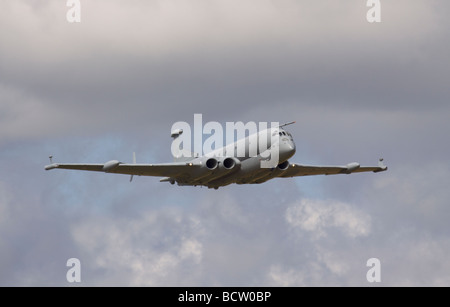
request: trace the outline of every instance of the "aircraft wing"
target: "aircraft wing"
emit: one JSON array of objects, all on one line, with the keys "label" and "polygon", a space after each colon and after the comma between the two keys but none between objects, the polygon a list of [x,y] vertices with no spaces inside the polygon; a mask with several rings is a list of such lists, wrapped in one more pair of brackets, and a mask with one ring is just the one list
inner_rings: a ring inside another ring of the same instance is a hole
[{"label": "aircraft wing", "polygon": [[311,175],[325,175],[344,174],[348,174],[362,172],[377,172],[386,171],[387,167],[383,165],[381,158],[378,166],[361,167],[359,163],[356,162],[350,163],[344,166],[324,166],[306,165],[291,163],[289,167],[280,177],[308,176]]},{"label": "aircraft wing", "polygon": [[201,163],[181,162],[154,164],[129,164],[120,162],[116,160],[112,160],[103,164],[81,164],[77,163],[73,164],[59,163],[55,163],[45,166],[45,170],[50,170],[58,168],[63,169],[80,170],[101,172],[121,174],[145,176],[175,177],[179,175],[185,174],[201,166]]}]

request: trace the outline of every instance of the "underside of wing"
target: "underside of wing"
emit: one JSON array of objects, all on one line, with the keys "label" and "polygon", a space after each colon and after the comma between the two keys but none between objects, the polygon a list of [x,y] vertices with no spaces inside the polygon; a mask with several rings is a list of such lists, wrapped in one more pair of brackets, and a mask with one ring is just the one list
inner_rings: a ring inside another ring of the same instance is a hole
[{"label": "underside of wing", "polygon": [[201,165],[197,163],[183,162],[166,163],[156,164],[130,164],[122,163],[116,160],[113,160],[103,164],[70,164],[62,163],[64,164],[56,163],[52,164],[45,167],[46,170],[57,169],[55,168],[62,169],[80,170],[122,174],[144,176],[176,177],[190,172],[198,168]]},{"label": "underside of wing", "polygon": [[369,166],[361,167],[359,163],[356,162],[350,163],[344,166],[327,166],[305,165],[293,163],[289,167],[283,174],[279,177],[309,176],[312,175],[327,175],[344,174],[348,174],[362,172],[379,172],[386,171],[387,167],[382,164],[382,160],[381,158],[378,166]]}]

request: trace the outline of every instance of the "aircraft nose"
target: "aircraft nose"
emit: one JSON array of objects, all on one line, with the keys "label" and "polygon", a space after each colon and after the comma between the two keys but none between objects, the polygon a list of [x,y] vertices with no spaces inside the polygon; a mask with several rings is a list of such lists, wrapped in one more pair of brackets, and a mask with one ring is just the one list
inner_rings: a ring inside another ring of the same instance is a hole
[{"label": "aircraft nose", "polygon": [[294,154],[296,150],[296,147],[294,143],[293,142],[289,142],[288,146],[289,150],[292,154]]},{"label": "aircraft nose", "polygon": [[286,159],[290,158],[291,157],[295,154],[296,148],[294,143],[290,141],[286,142],[284,142],[284,143],[281,150],[283,158]]},{"label": "aircraft nose", "polygon": [[294,152],[295,154],[296,148],[295,143],[291,140],[289,141],[288,141],[286,145],[287,145],[288,150]]}]

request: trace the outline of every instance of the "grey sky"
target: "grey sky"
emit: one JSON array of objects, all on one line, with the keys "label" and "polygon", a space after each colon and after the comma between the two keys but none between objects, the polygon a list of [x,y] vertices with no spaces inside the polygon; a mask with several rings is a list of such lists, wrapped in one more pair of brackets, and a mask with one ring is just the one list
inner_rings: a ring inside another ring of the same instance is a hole
[{"label": "grey sky", "polygon": [[[450,5],[445,1],[406,0],[382,1],[381,23],[367,23],[365,1],[218,0],[162,1],[81,1],[81,24],[67,23],[65,1],[2,1],[0,3],[0,189],[0,285],[66,285],[67,259],[77,257],[82,263],[82,285],[219,286],[254,286],[351,285],[372,286],[366,280],[366,260],[375,256],[381,260],[383,285],[450,285],[449,242],[449,167],[450,61],[449,22],[446,14]],[[228,186],[217,191],[159,183],[158,178],[136,177],[130,185],[126,176],[65,171],[44,172],[50,153],[60,162],[103,162],[113,159],[130,161],[134,150],[139,162],[170,162],[170,128],[177,120],[193,123],[194,113],[202,113],[204,122],[211,121],[298,121],[288,128],[297,143],[297,153],[290,161],[302,163],[339,164],[357,161],[370,166],[382,155],[390,169],[385,173],[272,180],[259,186]]]}]

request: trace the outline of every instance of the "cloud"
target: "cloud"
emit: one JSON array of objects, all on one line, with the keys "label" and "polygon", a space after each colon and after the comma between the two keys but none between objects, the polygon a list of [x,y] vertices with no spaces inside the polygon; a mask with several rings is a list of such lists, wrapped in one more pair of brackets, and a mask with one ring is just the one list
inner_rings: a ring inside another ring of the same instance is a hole
[{"label": "cloud", "polygon": [[346,235],[352,238],[360,236],[366,236],[370,234],[370,216],[353,208],[349,205],[338,201],[326,201],[306,199],[302,199],[300,203],[289,207],[286,212],[286,220],[291,226],[300,228],[302,230],[312,233],[319,238],[327,235],[327,231],[333,231],[336,227]]},{"label": "cloud", "polygon": [[[86,134],[95,131],[142,129],[149,126],[158,127],[170,119],[170,123],[186,119],[186,114],[201,112],[215,120],[235,119],[243,112],[254,112],[255,105],[267,108],[276,103],[344,109],[351,108],[401,110],[414,106],[426,108],[446,105],[448,68],[443,61],[435,60],[444,56],[448,47],[442,39],[446,37],[446,19],[432,6],[422,2],[399,1],[383,4],[383,22],[375,26],[364,19],[367,8],[362,1],[335,2],[285,1],[192,1],[188,4],[177,1],[118,1],[82,2],[82,23],[70,25],[65,19],[67,7],[59,1],[38,2],[16,1],[6,4],[0,15],[1,29],[4,40],[1,56],[0,99],[7,100],[11,89],[16,97],[25,97],[20,107],[6,104],[23,124],[30,120],[28,113],[17,113],[16,108],[34,110],[31,123],[54,124],[44,132],[51,135],[52,131],[75,131]],[[15,131],[11,121],[5,121],[4,131]],[[83,128],[76,127],[74,117]]]},{"label": "cloud", "polygon": [[0,224],[3,224],[8,220],[9,208],[8,208],[13,196],[11,192],[6,187],[4,182],[0,181]]},{"label": "cloud", "polygon": [[[82,285],[206,285],[231,286],[366,285],[367,259],[377,256],[382,264],[382,285],[445,285],[449,283],[446,256],[449,252],[448,159],[450,148],[446,141],[448,135],[449,23],[444,4],[436,1],[383,1],[381,24],[367,23],[365,1],[222,0],[164,1],[82,1],[81,24],[69,24],[65,18],[68,9],[64,1],[47,1],[7,1],[0,11],[0,150],[0,246],[4,253],[0,261],[0,285],[66,285],[66,260],[75,256],[82,261]],[[204,121],[298,121],[289,128],[297,144],[297,153],[292,162],[318,164],[339,164],[357,161],[370,166],[383,156],[390,170],[383,173],[278,179],[259,185],[231,186],[215,191],[159,183],[157,178],[135,177],[131,185],[127,176],[64,171],[44,172],[43,167],[52,153],[58,162],[104,162],[111,159],[130,161],[135,150],[139,162],[170,162],[170,126],[177,121],[193,122],[193,113],[202,113]]]},{"label": "cloud", "polygon": [[114,285],[143,286],[177,285],[186,286],[192,283],[197,274],[186,274],[196,270],[197,265],[201,262],[203,253],[202,243],[196,238],[201,234],[201,229],[196,228],[198,223],[194,217],[183,216],[181,210],[148,211],[138,219],[132,219],[112,217],[108,218],[97,216],[72,225],[72,232],[74,240],[80,250],[81,257],[80,262],[93,270],[102,270],[106,272],[101,280],[92,279],[86,274],[85,283],[94,285],[98,282]]},{"label": "cloud", "polygon": [[[14,139],[42,137],[42,136],[52,134],[53,129],[62,132],[66,132],[76,125],[74,118],[68,120],[64,122],[61,118],[67,117],[57,106],[53,107],[38,97],[15,88],[8,87],[0,84],[0,96],[1,100],[0,109],[0,141],[10,141]],[[62,125],[66,125],[66,129],[61,129]]]}]

